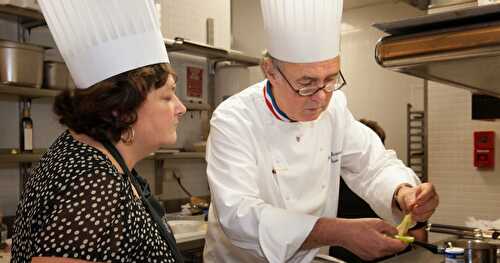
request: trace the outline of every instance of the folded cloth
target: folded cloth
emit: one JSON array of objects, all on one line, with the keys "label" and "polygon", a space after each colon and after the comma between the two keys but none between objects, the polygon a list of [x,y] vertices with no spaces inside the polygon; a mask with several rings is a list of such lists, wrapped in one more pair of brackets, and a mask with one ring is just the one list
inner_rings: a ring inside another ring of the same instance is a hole
[{"label": "folded cloth", "polygon": [[498,219],[494,221],[489,220],[477,219],[474,217],[468,217],[467,221],[465,223],[467,227],[478,228],[483,230],[488,229],[500,229],[500,219]]}]

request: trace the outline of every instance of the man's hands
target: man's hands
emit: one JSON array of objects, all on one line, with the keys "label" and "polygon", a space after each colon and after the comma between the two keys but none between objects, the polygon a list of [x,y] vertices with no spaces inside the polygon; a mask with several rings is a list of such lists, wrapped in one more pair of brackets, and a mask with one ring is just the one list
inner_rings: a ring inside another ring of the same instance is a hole
[{"label": "man's hands", "polygon": [[434,186],[430,183],[424,183],[414,187],[410,187],[405,185],[401,186],[398,191],[395,199],[405,214],[411,213],[414,221],[423,222],[429,219],[432,214],[433,214],[439,203],[439,199],[438,195],[435,190]]},{"label": "man's hands", "polygon": [[355,219],[329,218],[320,218],[317,222],[310,234],[302,246],[302,249],[309,249],[329,245],[341,246],[349,250],[365,260],[370,260],[397,253],[405,249],[407,245],[399,240],[392,238],[398,232],[396,228],[380,219],[371,218]]},{"label": "man's hands", "polygon": [[346,237],[341,240],[339,245],[349,250],[364,260],[371,260],[385,256],[394,254],[405,249],[407,244],[391,237],[398,233],[396,228],[380,219],[370,218],[364,218],[362,219],[343,219],[348,221],[343,234]]},{"label": "man's hands", "polygon": [[[301,249],[310,249],[325,246],[341,246],[349,250],[364,260],[371,260],[396,253],[402,251],[406,248],[406,244],[392,237],[398,233],[397,228],[379,219],[370,218],[356,219],[328,218],[319,218],[311,232],[302,245]],[[414,220],[422,222],[425,221],[432,215],[439,203],[439,198],[433,185],[429,183],[424,183],[415,187],[403,185],[398,189],[395,198],[401,208],[405,214],[411,213]]]}]

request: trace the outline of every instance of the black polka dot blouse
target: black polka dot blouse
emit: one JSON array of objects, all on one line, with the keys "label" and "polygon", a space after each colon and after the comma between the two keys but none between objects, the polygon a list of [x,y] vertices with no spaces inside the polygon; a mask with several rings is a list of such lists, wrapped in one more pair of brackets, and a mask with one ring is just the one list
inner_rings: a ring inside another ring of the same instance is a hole
[{"label": "black polka dot blouse", "polygon": [[75,140],[67,130],[54,143],[43,157],[26,184],[17,212],[14,230],[12,253],[12,263],[31,262],[31,258],[37,256],[51,256],[71,258],[97,262],[175,262],[172,250],[161,236],[159,228],[150,216],[145,207],[133,194],[129,180],[118,172],[106,155],[94,148]]}]

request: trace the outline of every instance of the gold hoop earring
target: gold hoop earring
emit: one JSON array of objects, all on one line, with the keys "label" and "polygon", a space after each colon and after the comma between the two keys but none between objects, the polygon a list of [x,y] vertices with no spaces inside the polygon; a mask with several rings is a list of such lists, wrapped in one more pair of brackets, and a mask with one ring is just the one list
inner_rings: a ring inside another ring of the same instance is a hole
[{"label": "gold hoop earring", "polygon": [[122,134],[120,138],[120,139],[124,144],[129,145],[133,144],[135,137],[135,130],[131,126],[126,129],[125,133]]}]

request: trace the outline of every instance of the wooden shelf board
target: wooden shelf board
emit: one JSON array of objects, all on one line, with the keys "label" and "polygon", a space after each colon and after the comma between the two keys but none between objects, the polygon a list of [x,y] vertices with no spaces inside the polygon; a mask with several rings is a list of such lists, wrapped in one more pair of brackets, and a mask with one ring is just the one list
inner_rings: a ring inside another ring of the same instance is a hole
[{"label": "wooden shelf board", "polygon": [[1,14],[14,16],[21,18],[23,23],[28,22],[36,22],[41,24],[45,23],[43,15],[38,11],[34,10],[11,5],[0,4],[0,12]]},{"label": "wooden shelf board", "polygon": [[204,160],[205,158],[205,152],[179,152],[175,153],[157,153],[147,158],[149,159],[158,160],[179,159],[199,159]]},{"label": "wooden shelf board", "polygon": [[[0,164],[13,163],[29,163],[38,162],[43,154],[47,149],[36,149],[34,153],[23,153],[11,154],[8,149],[0,149]],[[148,160],[158,160],[181,159],[194,159],[205,160],[205,152],[177,152],[175,153],[155,153],[146,158]]]},{"label": "wooden shelf board", "polygon": [[[17,96],[20,97],[34,98],[47,97],[54,97],[58,95],[61,91],[57,90],[41,89],[29,87],[20,86],[12,85],[0,84],[0,94]],[[183,101],[183,103],[189,111],[207,111],[211,109],[211,106],[207,103],[202,103],[187,101]]]},{"label": "wooden shelf board", "polygon": [[60,91],[55,90],[43,89],[28,87],[18,86],[12,85],[0,84],[0,94],[12,95],[22,97],[34,98],[45,97],[55,97]]},{"label": "wooden shelf board", "polygon": [[12,163],[29,163],[38,162],[46,150],[47,149],[37,149],[32,153],[20,153],[14,154],[8,153],[11,151],[4,149],[3,148],[0,152],[0,162],[1,164]]}]

